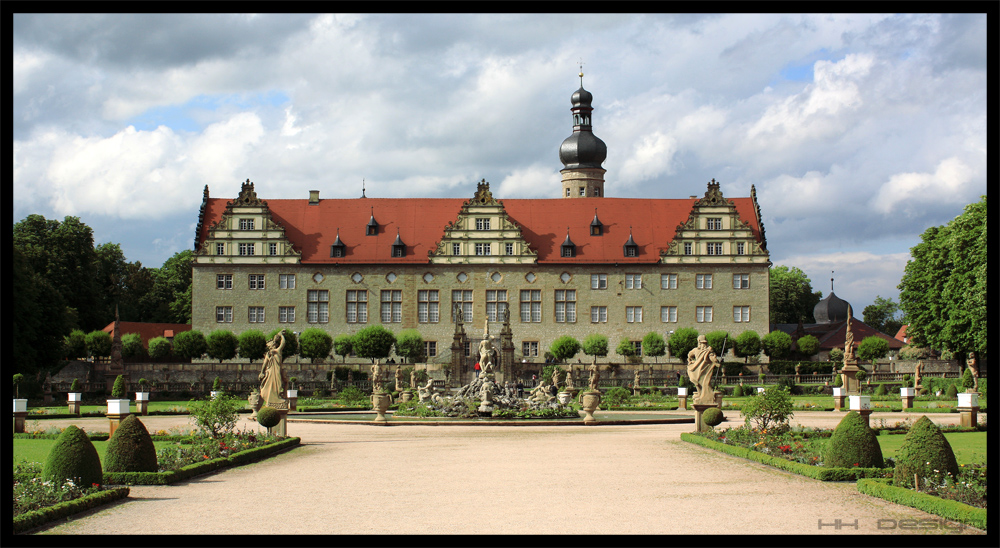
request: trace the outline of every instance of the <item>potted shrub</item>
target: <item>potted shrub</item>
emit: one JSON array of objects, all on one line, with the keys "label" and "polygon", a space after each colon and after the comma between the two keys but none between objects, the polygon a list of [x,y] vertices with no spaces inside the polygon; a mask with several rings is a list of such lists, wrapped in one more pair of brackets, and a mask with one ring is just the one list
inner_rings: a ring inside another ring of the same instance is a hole
[{"label": "potted shrub", "polygon": [[289,404],[289,409],[293,411],[297,409],[297,393],[298,391],[296,387],[297,377],[290,377],[288,387],[286,390],[286,398]]},{"label": "potted shrub", "polygon": [[223,393],[223,388],[221,378],[217,376],[214,380],[212,386],[210,393],[212,399],[214,399]]},{"label": "potted shrub", "polygon": [[149,392],[145,390],[149,380],[141,377],[138,381],[139,389],[136,393],[137,412],[141,413],[143,415],[148,415]]},{"label": "potted shrub", "polygon": [[107,401],[107,415],[110,421],[110,425],[109,434],[113,435],[122,419],[128,416],[130,412],[130,401],[126,396],[125,380],[123,375],[118,375],[115,380],[112,389],[111,397]]},{"label": "potted shrub", "polygon": [[19,385],[23,382],[24,378],[23,374],[18,373],[13,375],[13,379],[15,391],[15,397],[13,400],[14,426],[14,431],[17,433],[24,433],[24,423],[27,412],[27,399],[21,399],[19,396]]},{"label": "potted shrub", "polygon": [[78,379],[74,378],[70,387],[70,391],[67,396],[68,398],[68,403],[69,413],[79,415],[81,411],[82,398],[82,394],[80,391],[80,387]]}]

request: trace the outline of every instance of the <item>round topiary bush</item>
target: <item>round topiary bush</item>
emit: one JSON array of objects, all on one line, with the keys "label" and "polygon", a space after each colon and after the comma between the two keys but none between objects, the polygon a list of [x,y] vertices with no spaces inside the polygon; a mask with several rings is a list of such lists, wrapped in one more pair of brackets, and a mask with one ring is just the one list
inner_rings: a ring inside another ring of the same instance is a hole
[{"label": "round topiary bush", "polygon": [[893,478],[893,485],[910,488],[914,486],[914,475],[919,476],[922,486],[924,478],[942,476],[946,474],[958,475],[959,469],[954,453],[949,443],[938,427],[926,416],[922,416],[910,429],[896,455],[896,463]]},{"label": "round topiary bush", "polygon": [[104,464],[106,472],[158,472],[158,465],[156,451],[152,440],[146,428],[136,415],[129,415],[122,421],[109,440],[105,451]]},{"label": "round topiary bush", "polygon": [[723,414],[719,408],[712,407],[705,410],[702,415],[702,422],[710,427],[714,427],[722,423],[724,419]]},{"label": "round topiary bush", "polygon": [[860,467],[864,468],[877,467],[884,467],[882,452],[875,433],[869,427],[859,413],[851,411],[840,422],[827,442],[824,452],[823,460],[826,467]]},{"label": "round topiary bush", "polygon": [[262,407],[257,414],[257,422],[262,426],[269,429],[279,424],[280,420],[280,414],[274,408],[268,407]]},{"label": "round topiary bush", "polygon": [[60,483],[67,479],[71,479],[78,485],[82,487],[89,487],[93,484],[103,484],[103,473],[100,458],[93,444],[85,432],[74,425],[70,425],[59,435],[47,458],[42,473],[42,479]]}]

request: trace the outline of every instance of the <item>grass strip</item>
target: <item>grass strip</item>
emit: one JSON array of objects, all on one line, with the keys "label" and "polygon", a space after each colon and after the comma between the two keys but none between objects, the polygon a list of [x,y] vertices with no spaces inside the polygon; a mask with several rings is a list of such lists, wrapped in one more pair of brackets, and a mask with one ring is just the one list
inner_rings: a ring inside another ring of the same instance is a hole
[{"label": "grass strip", "polygon": [[854,481],[861,478],[872,477],[881,477],[891,470],[879,468],[863,468],[859,467],[845,468],[821,467],[790,461],[786,459],[765,454],[742,447],[716,442],[691,433],[681,433],[681,440],[696,444],[734,456],[743,458],[822,481]]},{"label": "grass strip", "polygon": [[945,519],[962,523],[983,530],[987,530],[987,510],[968,505],[957,501],[945,499],[938,497],[904,488],[897,487],[890,484],[891,479],[881,478],[864,478],[858,480],[857,487],[859,492],[891,502],[918,509],[941,517]]},{"label": "grass strip", "polygon": [[28,512],[13,518],[13,534],[20,534],[36,528],[49,522],[67,517],[71,515],[89,510],[127,497],[130,490],[126,487],[110,489],[69,501],[61,502],[51,506]]}]

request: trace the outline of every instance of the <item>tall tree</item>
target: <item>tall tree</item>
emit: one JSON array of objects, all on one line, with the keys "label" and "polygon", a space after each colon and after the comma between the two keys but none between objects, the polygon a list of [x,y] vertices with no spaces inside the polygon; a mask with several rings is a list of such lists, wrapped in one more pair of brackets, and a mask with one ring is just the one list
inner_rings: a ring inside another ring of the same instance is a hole
[{"label": "tall tree", "polygon": [[895,335],[903,324],[897,317],[899,310],[899,305],[891,299],[893,298],[885,299],[877,295],[872,305],[866,306],[863,311],[863,320],[865,324],[876,329],[881,332],[890,335]]},{"label": "tall tree", "polygon": [[45,278],[35,272],[16,244],[13,250],[11,284],[13,308],[12,313],[16,321],[12,322],[12,341],[15,371],[25,374],[35,374],[42,377],[59,369],[64,352],[64,337],[71,332],[70,316],[67,312],[65,302],[62,297]]},{"label": "tall tree", "polygon": [[790,324],[797,324],[800,320],[804,323],[815,323],[813,316],[813,310],[822,298],[821,291],[813,292],[810,280],[800,268],[781,265],[772,268],[770,272],[770,319],[771,323]]},{"label": "tall tree", "polygon": [[987,213],[986,196],[982,196],[980,201],[966,206],[963,213],[944,226],[928,228],[921,236],[921,242],[911,249],[911,260],[907,263],[900,285],[900,305],[908,321],[907,335],[915,344],[941,350],[948,350],[965,358],[969,352],[982,353],[986,351],[986,299]]}]

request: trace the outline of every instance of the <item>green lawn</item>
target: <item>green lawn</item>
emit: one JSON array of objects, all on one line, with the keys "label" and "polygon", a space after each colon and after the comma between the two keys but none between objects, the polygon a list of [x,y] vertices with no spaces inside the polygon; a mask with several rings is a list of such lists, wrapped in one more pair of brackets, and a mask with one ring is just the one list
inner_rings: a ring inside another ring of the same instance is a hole
[{"label": "green lawn", "polygon": [[[151,401],[148,406],[149,411],[159,411],[178,410],[186,412],[190,400],[180,400],[176,401]],[[65,404],[61,405],[51,405],[43,407],[30,407],[28,417],[29,421],[35,414],[63,414],[68,413],[68,405]],[[105,413],[107,409],[106,403],[101,405],[84,405],[80,408],[82,413]],[[137,414],[137,407],[134,398],[130,405],[130,411]]]},{"label": "green lawn", "polygon": [[[44,464],[51,449],[57,440],[54,439],[13,439],[13,462],[18,464],[22,459],[30,462],[36,462]],[[108,443],[107,441],[93,441],[94,446],[102,460]],[[176,444],[176,442],[168,441],[154,441],[154,445],[157,451],[165,447],[168,447]]]},{"label": "green lawn", "polygon": [[[987,432],[971,432],[965,433],[959,432],[947,433],[943,433],[955,453],[957,461],[961,464],[986,463],[987,451]],[[897,450],[901,447],[906,436],[902,434],[882,435],[877,438],[884,457],[894,457]]]}]

